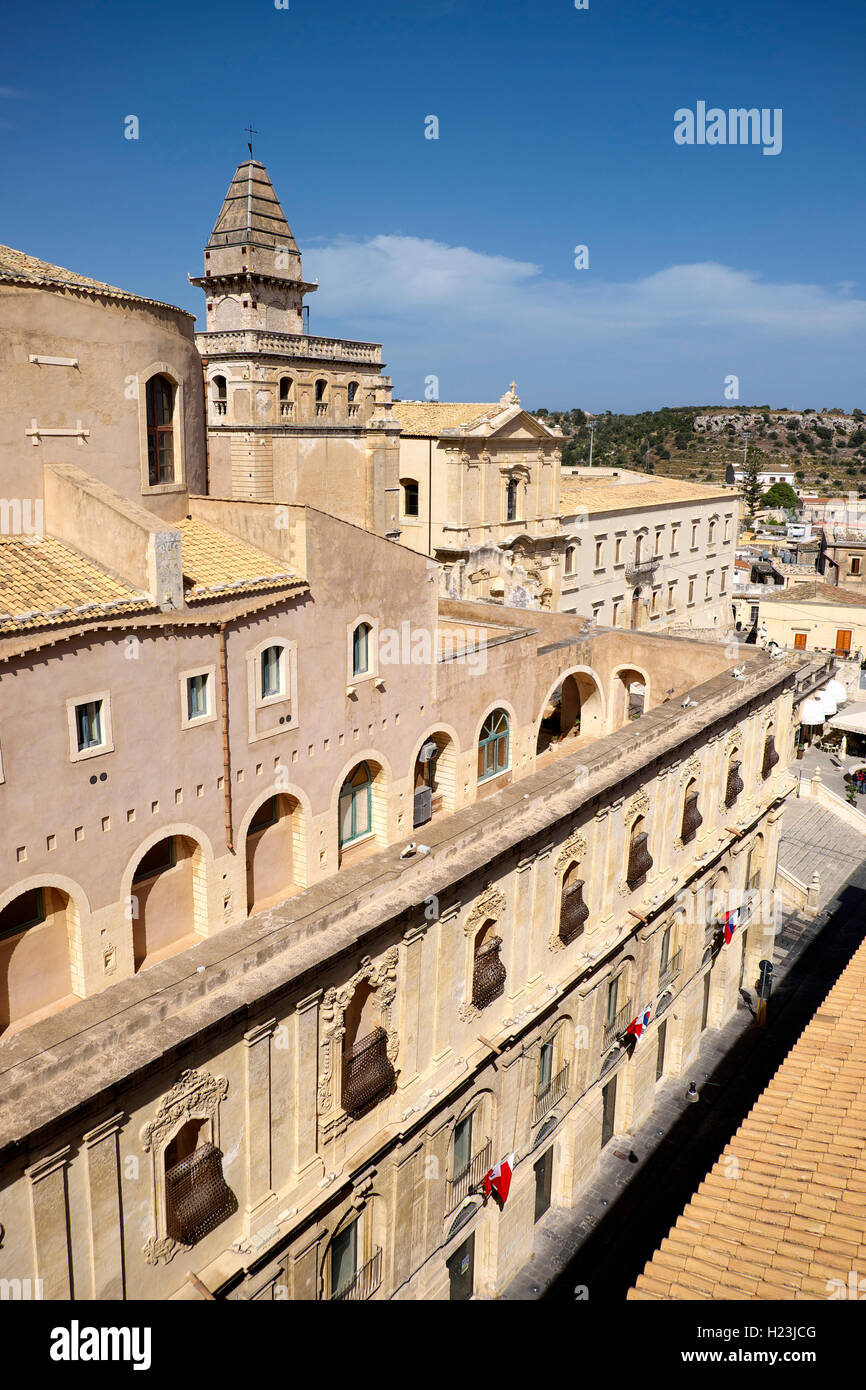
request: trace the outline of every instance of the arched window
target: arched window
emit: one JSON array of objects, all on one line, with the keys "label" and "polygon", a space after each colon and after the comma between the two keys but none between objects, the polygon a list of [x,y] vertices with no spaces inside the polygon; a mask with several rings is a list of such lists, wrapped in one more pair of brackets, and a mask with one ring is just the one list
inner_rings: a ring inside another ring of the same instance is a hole
[{"label": "arched window", "polygon": [[173,383],[163,375],[157,374],[146,382],[146,408],[148,463],[148,480],[150,486],[173,483],[175,479],[173,429],[175,390]]},{"label": "arched window", "polygon": [[725,805],[727,809],[731,809],[744,789],[744,782],[740,775],[741,763],[739,756],[739,750],[735,750],[732,754],[728,766],[725,796]]},{"label": "arched window", "polygon": [[564,944],[569,944],[582,933],[589,914],[589,910],[583,899],[584,881],[579,875],[579,866],[574,862],[567,869],[562,880],[560,916],[558,935]]},{"label": "arched window", "polygon": [[212,380],[212,390],[213,394],[212,398],[215,415],[225,415],[227,408],[227,382],[225,376],[217,375]]},{"label": "arched window", "polygon": [[681,838],[685,846],[695,839],[698,829],[702,823],[703,818],[698,808],[698,786],[696,778],[692,778],[688,783],[685,792],[681,830]]},{"label": "arched window", "polygon": [[491,1149],[491,1139],[486,1137],[485,1115],[483,1103],[477,1103],[457,1120],[453,1133],[452,1146],[451,1175],[448,1181],[446,1214],[450,1214],[478,1186],[490,1167]]},{"label": "arched window", "polygon": [[349,404],[355,403],[358,390],[358,383],[354,381],[348,383],[347,392],[347,399]]},{"label": "arched window", "polygon": [[767,780],[780,760],[775,744],[773,727],[771,724],[766,731],[762,764],[761,775],[763,780]]},{"label": "arched window", "polygon": [[327,391],[328,383],[326,379],[317,379],[315,383],[315,405],[316,415],[324,415],[327,411]]},{"label": "arched window", "polygon": [[506,521],[512,521],[517,520],[518,510],[519,483],[516,478],[510,478],[507,483],[506,492]]},{"label": "arched window", "polygon": [[372,777],[367,762],[362,762],[344,782],[339,796],[339,840],[341,847],[372,833]]},{"label": "arched window", "polygon": [[403,515],[408,518],[417,518],[419,514],[419,485],[417,481],[410,479],[401,480],[403,508]]},{"label": "arched window", "polygon": [[645,817],[638,816],[631,827],[626,881],[629,889],[633,891],[645,882],[646,876],[653,863],[648,847],[648,837]]},{"label": "arched window", "polygon": [[165,1175],[166,1231],[168,1236],[183,1245],[192,1246],[212,1231],[238,1209],[237,1199],[223,1178],[221,1151],[210,1141],[210,1123],[203,1119],[192,1119],[182,1127],[167,1146],[164,1153]]},{"label": "arched window", "polygon": [[345,1009],[341,1088],[341,1104],[347,1113],[358,1116],[391,1091],[395,1078],[395,1072],[387,1052],[388,1034],[383,1026],[376,990],[366,981],[361,981]]},{"label": "arched window", "polygon": [[496,932],[495,922],[489,921],[481,928],[476,937],[474,945],[472,992],[472,1002],[479,1011],[503,994],[506,977],[506,971],[500,957],[502,939]]},{"label": "arched window", "polygon": [[484,722],[479,738],[478,749],[478,780],[481,781],[505,771],[509,767],[510,745],[510,730],[508,717],[504,710],[498,709],[490,714]]},{"label": "arched window", "polygon": [[353,673],[355,677],[368,674],[370,670],[370,657],[369,642],[371,630],[370,624],[361,621],[355,628],[353,634]]},{"label": "arched window", "polygon": [[279,381],[279,396],[280,414],[281,418],[287,418],[291,416],[293,412],[293,402],[291,398],[291,394],[293,383],[292,378],[286,376],[282,376]]},{"label": "arched window", "polygon": [[576,572],[577,556],[577,546],[572,545],[567,548],[565,555],[565,571],[566,575],[572,575]]}]

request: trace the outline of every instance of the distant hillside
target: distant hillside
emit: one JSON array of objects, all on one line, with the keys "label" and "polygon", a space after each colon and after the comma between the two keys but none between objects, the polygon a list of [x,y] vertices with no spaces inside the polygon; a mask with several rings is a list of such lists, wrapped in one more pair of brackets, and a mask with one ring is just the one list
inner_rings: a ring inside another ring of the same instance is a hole
[{"label": "distant hillside", "polygon": [[590,418],[583,410],[549,411],[542,408],[531,412],[559,426],[567,437],[562,456],[564,465],[588,464],[590,448],[589,418],[596,422],[592,464],[643,470],[698,481],[723,482],[727,463],[742,464],[745,431],[750,431],[749,456],[758,450],[768,467],[784,464],[795,470],[797,485],[820,492],[866,491],[866,417],[860,409],[849,415],[837,410],[775,410],[767,406],[729,407],[708,406],[668,408],[632,415],[603,414]]}]

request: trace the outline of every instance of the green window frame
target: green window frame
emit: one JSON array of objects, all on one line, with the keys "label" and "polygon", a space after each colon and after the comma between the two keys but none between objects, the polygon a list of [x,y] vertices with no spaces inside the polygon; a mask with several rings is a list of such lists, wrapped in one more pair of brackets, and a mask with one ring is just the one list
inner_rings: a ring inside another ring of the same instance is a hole
[{"label": "green window frame", "polygon": [[549,1088],[553,1079],[553,1066],[555,1047],[555,1041],[551,1039],[542,1044],[539,1053],[537,1093],[542,1096]]},{"label": "green window frame", "polygon": [[484,781],[507,770],[510,764],[510,722],[505,711],[497,708],[484,720],[478,742],[478,781]]},{"label": "green window frame", "polygon": [[358,1270],[358,1252],[359,1218],[356,1219],[336,1233],[331,1244],[331,1285],[332,1297],[347,1287],[356,1277]]},{"label": "green window frame", "polygon": [[339,795],[339,842],[341,847],[372,834],[372,777],[368,764],[363,761],[344,782]]},{"label": "green window frame", "polygon": [[472,1158],[473,1112],[458,1121],[455,1127],[453,1139],[452,1181],[458,1180],[469,1168]]}]

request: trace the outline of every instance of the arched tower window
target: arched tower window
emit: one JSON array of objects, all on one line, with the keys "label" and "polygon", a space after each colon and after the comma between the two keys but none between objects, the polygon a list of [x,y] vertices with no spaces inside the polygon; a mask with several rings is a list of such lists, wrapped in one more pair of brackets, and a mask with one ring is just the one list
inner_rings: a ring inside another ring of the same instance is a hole
[{"label": "arched tower window", "polygon": [[173,425],[174,419],[175,387],[169,378],[157,373],[146,382],[146,396],[147,443],[148,453],[148,480],[151,487],[175,481]]}]

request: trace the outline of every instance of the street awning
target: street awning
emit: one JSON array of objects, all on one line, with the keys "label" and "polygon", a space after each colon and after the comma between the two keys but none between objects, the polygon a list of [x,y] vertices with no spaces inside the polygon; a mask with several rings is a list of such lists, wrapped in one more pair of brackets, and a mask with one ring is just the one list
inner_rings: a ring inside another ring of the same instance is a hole
[{"label": "street awning", "polygon": [[866,704],[848,706],[844,712],[840,712],[830,718],[827,722],[827,727],[831,727],[846,733],[866,734]]}]

